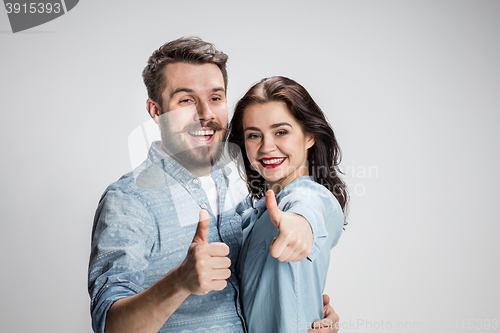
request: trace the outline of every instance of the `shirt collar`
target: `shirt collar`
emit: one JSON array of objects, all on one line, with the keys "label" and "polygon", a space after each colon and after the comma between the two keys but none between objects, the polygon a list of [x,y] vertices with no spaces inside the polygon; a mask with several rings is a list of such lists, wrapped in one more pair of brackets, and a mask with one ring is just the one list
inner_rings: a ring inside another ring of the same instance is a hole
[{"label": "shirt collar", "polygon": [[[182,184],[191,181],[197,177],[190,172],[162,149],[159,147],[160,141],[157,141],[152,143],[148,154],[148,158],[156,165],[178,182]],[[231,173],[231,169],[227,167],[225,163],[219,160],[213,165],[211,173],[215,174],[213,173],[222,175],[226,180]]]}]

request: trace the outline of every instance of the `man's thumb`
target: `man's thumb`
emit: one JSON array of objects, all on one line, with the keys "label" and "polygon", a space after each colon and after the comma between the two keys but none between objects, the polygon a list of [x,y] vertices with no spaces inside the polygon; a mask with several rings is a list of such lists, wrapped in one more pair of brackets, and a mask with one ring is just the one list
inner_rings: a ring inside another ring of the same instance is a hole
[{"label": "man's thumb", "polygon": [[269,215],[272,222],[278,229],[282,218],[282,213],[280,209],[278,208],[274,193],[272,190],[268,190],[265,195],[266,199],[266,204]]},{"label": "man's thumb", "polygon": [[193,239],[192,243],[204,244],[208,244],[208,234],[210,222],[209,213],[205,210],[201,210],[199,214],[199,222]]}]

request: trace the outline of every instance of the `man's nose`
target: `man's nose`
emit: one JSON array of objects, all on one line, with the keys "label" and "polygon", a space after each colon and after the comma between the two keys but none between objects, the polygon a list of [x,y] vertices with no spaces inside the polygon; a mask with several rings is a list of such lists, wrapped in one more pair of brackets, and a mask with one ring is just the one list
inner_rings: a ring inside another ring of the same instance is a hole
[{"label": "man's nose", "polygon": [[197,120],[204,122],[207,122],[212,120],[216,118],[214,114],[211,110],[207,102],[200,102],[196,104],[197,112]]}]

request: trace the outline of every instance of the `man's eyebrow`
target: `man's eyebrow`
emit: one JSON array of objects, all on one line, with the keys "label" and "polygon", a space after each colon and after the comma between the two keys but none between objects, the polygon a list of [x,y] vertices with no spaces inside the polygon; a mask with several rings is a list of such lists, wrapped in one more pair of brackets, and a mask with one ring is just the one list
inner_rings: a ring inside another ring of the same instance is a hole
[{"label": "man's eyebrow", "polygon": [[[180,87],[171,92],[170,97],[171,98],[176,94],[180,92],[190,93],[194,93],[194,90],[187,88]],[[219,91],[225,92],[225,89],[222,87],[216,87],[211,90],[211,93],[221,92]]]},{"label": "man's eyebrow", "polygon": [[176,94],[180,92],[192,93],[195,92],[191,89],[187,88],[179,88],[175,89],[175,90],[171,92],[170,97],[171,98]]},{"label": "man's eyebrow", "polygon": [[218,92],[221,91],[225,92],[225,89],[222,87],[217,87],[212,89],[212,93]]}]

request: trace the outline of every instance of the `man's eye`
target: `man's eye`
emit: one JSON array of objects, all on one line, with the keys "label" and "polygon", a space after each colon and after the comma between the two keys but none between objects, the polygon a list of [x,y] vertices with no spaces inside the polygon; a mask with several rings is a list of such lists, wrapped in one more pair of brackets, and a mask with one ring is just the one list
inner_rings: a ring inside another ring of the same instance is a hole
[{"label": "man's eye", "polygon": [[211,100],[214,101],[219,101],[222,99],[219,97],[212,97]]},{"label": "man's eye", "polygon": [[191,99],[184,99],[182,100],[178,103],[185,104],[193,103],[193,100]]}]

